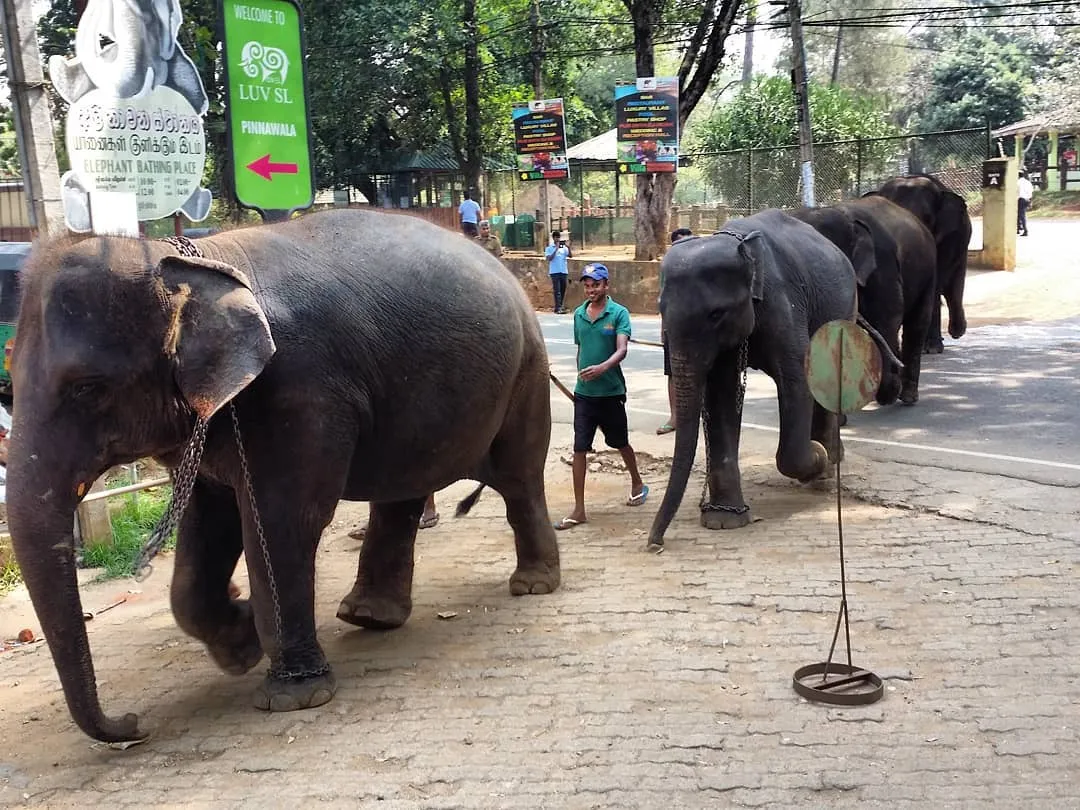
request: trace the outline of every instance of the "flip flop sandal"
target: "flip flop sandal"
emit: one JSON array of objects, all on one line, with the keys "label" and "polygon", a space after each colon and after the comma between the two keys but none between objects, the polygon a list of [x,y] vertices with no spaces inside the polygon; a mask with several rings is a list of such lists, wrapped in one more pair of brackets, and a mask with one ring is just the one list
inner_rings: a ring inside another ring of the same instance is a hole
[{"label": "flip flop sandal", "polygon": [[566,517],[553,525],[554,529],[558,531],[564,531],[586,523],[588,521],[579,521],[570,517]]},{"label": "flip flop sandal", "polygon": [[649,488],[647,485],[643,485],[641,492],[635,495],[631,495],[629,499],[627,500],[626,505],[631,506],[639,506],[645,503],[646,500],[649,493]]},{"label": "flip flop sandal", "polygon": [[664,435],[675,431],[675,427],[669,423],[665,423],[656,429],[656,435]]},{"label": "flip flop sandal", "polygon": [[422,518],[419,523],[419,529],[424,529],[431,528],[437,525],[439,521],[439,514],[437,513],[429,518],[424,519]]}]

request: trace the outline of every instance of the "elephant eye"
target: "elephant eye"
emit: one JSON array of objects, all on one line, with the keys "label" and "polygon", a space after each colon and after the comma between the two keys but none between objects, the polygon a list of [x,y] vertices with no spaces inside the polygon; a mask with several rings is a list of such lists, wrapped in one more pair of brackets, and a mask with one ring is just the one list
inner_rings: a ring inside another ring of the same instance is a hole
[{"label": "elephant eye", "polygon": [[93,398],[98,395],[103,391],[103,383],[99,380],[83,380],[72,383],[68,388],[68,397],[75,400],[87,400]]}]

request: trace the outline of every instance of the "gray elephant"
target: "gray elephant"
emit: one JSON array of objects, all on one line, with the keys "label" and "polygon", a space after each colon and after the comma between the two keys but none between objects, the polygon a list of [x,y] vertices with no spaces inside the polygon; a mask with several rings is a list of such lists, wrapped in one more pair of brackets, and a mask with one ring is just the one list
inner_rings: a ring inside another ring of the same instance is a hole
[{"label": "gray elephant", "polygon": [[780,473],[805,482],[825,474],[828,462],[842,457],[843,448],[836,437],[836,417],[813,401],[803,363],[811,335],[825,322],[856,317],[856,280],[851,263],[835,245],[810,226],[778,210],[767,210],[746,218],[733,220],[713,236],[685,238],[672,245],[661,263],[665,281],[660,307],[669,343],[676,412],[676,444],[667,490],[650,529],[649,546],[662,546],[664,535],[683,498],[695,457],[700,419],[705,420],[709,499],[702,507],[702,525],[713,530],[745,527],[752,519],[742,493],[738,462],[741,421],[741,374],[746,366],[762,370],[776,381],[780,416],[780,431],[776,462]]},{"label": "gray elephant", "polygon": [[[275,712],[309,707],[330,701],[336,684],[315,632],[314,565],[317,543],[341,498],[373,503],[355,584],[342,601],[337,617],[362,627],[391,628],[404,624],[410,612],[414,540],[426,495],[464,477],[490,485],[504,497],[518,557],[509,585],[514,595],[552,592],[560,583],[559,553],[545,502],[544,468],[550,433],[548,363],[541,330],[524,293],[509,271],[476,244],[416,218],[355,210],[317,213],[284,223],[225,232],[193,243],[98,237],[39,245],[28,261],[13,364],[16,424],[9,459],[8,515],[16,555],[56,665],[73,718],[88,735],[103,741],[131,740],[141,736],[134,714],[116,720],[101,713],[76,581],[72,529],[73,510],[94,480],[112,466],[152,455],[174,469],[178,492],[190,478],[180,462],[184,447],[205,426],[205,449],[179,530],[171,597],[175,620],[184,631],[205,643],[218,666],[235,675],[250,670],[266,653],[271,667],[255,694],[255,706]],[[251,603],[229,597],[230,577],[243,551],[251,581]]]},{"label": "gray elephant", "polygon": [[882,196],[870,196],[832,206],[792,211],[792,215],[810,224],[839,247],[852,262],[859,285],[859,310],[866,322],[882,336],[892,355],[902,357],[902,366],[883,357],[883,377],[876,396],[878,404],[890,404],[898,400],[909,405],[917,403],[922,354],[931,325],[936,281],[936,246],[933,236],[913,214]]},{"label": "gray elephant", "polygon": [[936,275],[936,294],[933,299],[931,322],[925,344],[925,353],[941,354],[944,348],[941,330],[941,297],[944,296],[949,312],[949,335],[957,340],[965,334],[967,325],[963,299],[967,267],[967,254],[972,233],[971,221],[965,200],[935,177],[928,175],[912,175],[890,179],[877,191],[867,193],[864,197],[881,196],[908,210],[922,222],[934,237],[937,248]]}]

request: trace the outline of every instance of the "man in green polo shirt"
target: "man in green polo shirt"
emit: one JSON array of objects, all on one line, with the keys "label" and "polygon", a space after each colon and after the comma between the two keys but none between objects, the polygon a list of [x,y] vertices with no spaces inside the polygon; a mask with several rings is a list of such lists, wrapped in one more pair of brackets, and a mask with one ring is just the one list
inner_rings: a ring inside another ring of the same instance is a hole
[{"label": "man in green polo shirt", "polygon": [[626,384],[620,365],[627,352],[631,329],[629,311],[608,296],[609,273],[605,265],[594,263],[585,266],[581,276],[587,300],[574,311],[574,340],[578,347],[577,364],[579,370],[574,399],[574,438],[573,479],[575,506],[573,513],[555,524],[555,529],[566,530],[588,521],[583,497],[587,467],[586,454],[591,450],[597,427],[602,431],[607,446],[620,451],[631,477],[631,492],[626,505],[637,506],[645,503],[649,490],[640,478],[634,450],[629,443],[626,410]]}]

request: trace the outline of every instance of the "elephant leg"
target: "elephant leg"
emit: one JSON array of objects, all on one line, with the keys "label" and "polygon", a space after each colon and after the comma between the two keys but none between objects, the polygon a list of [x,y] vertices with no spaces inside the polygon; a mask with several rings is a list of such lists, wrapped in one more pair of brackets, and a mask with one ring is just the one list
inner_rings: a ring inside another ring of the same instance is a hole
[{"label": "elephant leg", "polygon": [[236,675],[243,674],[256,665],[263,655],[250,604],[247,600],[233,599],[229,595],[230,580],[242,550],[243,532],[235,494],[231,489],[197,478],[188,507],[180,523],[170,599],[174,617],[183,631],[205,643],[212,658],[222,670]]},{"label": "elephant leg", "polygon": [[733,529],[740,528],[750,523],[752,516],[746,505],[742,490],[739,466],[739,449],[741,429],[741,416],[737,407],[738,388],[741,383],[741,375],[738,367],[737,352],[724,352],[718,357],[706,379],[704,397],[707,438],[706,450],[709,468],[709,505],[702,511],[701,525],[708,529]]},{"label": "elephant leg", "polygon": [[[239,410],[239,422],[243,430],[253,493],[246,491],[242,479],[236,482],[244,534],[244,549],[251,585],[257,632],[272,666],[253,696],[255,708],[271,711],[289,711],[319,706],[332,699],[337,684],[317,638],[314,613],[316,552],[321,534],[333,518],[355,446],[347,437],[355,435],[349,416],[333,410],[331,403],[315,403],[321,410],[320,425],[334,425],[336,430],[304,429],[308,422],[291,409],[255,411],[247,422],[244,409]],[[280,430],[280,425],[290,425],[290,431]]]},{"label": "elephant leg", "polygon": [[[891,405],[900,397],[906,372],[902,372],[882,357],[882,378],[875,398],[879,405]],[[895,304],[895,315],[873,325],[882,336],[890,351],[907,366],[908,362],[907,357],[902,354],[903,350],[899,336],[903,323],[902,302],[898,300]],[[926,323],[919,333],[918,352],[922,352],[926,334]],[[903,346],[908,346],[908,332],[905,325]]]},{"label": "elephant leg", "polygon": [[424,508],[425,498],[421,498],[393,503],[373,503],[359,560],[357,577],[351,591],[343,598],[336,614],[339,619],[350,624],[371,629],[392,629],[402,626],[410,615],[412,607],[411,594],[414,566],[414,546],[420,518]]},{"label": "elephant leg", "polygon": [[940,295],[936,290],[933,296],[933,301],[931,309],[931,316],[930,327],[925,342],[924,353],[931,354],[943,354],[944,346],[941,331],[941,304]]},{"label": "elephant leg", "polygon": [[777,384],[780,430],[776,461],[779,472],[785,476],[804,482],[819,478],[825,473],[828,463],[828,453],[823,445],[813,440],[811,436],[814,405],[801,361],[805,354],[807,341],[803,340],[790,353],[790,358],[781,362],[778,375],[774,378]]},{"label": "elephant leg", "polygon": [[837,431],[838,415],[827,410],[814,400],[812,410],[811,439],[825,448],[828,456],[829,464],[835,464],[844,459],[844,448]]},{"label": "elephant leg", "polygon": [[965,283],[966,267],[962,267],[952,273],[951,277],[947,279],[944,292],[949,314],[949,333],[952,338],[959,339],[966,333],[967,325],[963,302],[963,296]]},{"label": "elephant leg", "polygon": [[923,348],[927,343],[932,321],[932,306],[936,297],[932,289],[928,289],[918,300],[909,305],[903,325],[903,341],[901,358],[904,366],[901,376],[902,384],[899,398],[904,404],[912,405],[918,402],[919,396],[918,388],[921,371],[921,359]]},{"label": "elephant leg", "polygon": [[559,548],[547,508],[544,475],[550,436],[550,401],[547,391],[546,368],[536,373],[536,385],[509,406],[504,423],[492,444],[485,466],[483,481],[500,493],[505,501],[507,519],[513,529],[517,562],[509,582],[511,595],[545,594],[553,592],[560,586],[561,574]]}]

